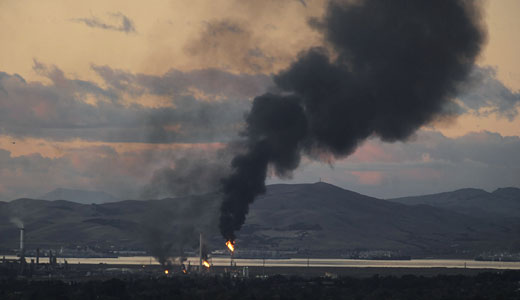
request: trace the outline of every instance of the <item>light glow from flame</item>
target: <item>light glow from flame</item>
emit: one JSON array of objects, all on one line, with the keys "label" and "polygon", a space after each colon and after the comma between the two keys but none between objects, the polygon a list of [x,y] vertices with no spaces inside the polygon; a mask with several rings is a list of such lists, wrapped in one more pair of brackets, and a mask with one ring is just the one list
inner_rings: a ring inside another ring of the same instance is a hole
[{"label": "light glow from flame", "polygon": [[230,240],[229,239],[226,243],[226,245],[231,252],[234,252],[235,249],[234,242],[233,242]]},{"label": "light glow from flame", "polygon": [[210,268],[210,264],[207,260],[203,260],[202,263],[205,267],[209,269]]},{"label": "light glow from flame", "polygon": [[169,270],[164,270],[164,274],[167,275],[169,274]]},{"label": "light glow from flame", "polygon": [[184,269],[181,271],[185,274],[187,274],[187,271]]}]

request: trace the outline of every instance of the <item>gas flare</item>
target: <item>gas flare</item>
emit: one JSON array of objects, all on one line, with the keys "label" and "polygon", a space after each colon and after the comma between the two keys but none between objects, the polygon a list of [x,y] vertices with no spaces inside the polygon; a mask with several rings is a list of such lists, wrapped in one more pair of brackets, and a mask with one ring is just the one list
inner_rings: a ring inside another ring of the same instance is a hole
[{"label": "gas flare", "polygon": [[210,264],[207,260],[203,260],[202,264],[207,268],[209,269],[210,268]]},{"label": "gas flare", "polygon": [[164,274],[167,275],[169,274],[169,270],[164,270]]},{"label": "gas flare", "polygon": [[228,240],[226,243],[226,245],[231,252],[233,253],[235,250],[234,241]]}]

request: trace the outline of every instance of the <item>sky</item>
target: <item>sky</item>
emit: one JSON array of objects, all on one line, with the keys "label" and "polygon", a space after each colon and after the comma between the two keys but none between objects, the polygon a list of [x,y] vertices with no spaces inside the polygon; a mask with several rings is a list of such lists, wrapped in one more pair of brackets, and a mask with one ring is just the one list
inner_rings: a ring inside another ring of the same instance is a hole
[{"label": "sky", "polygon": [[[20,1],[5,0],[0,2],[0,179],[0,200],[10,200],[22,197],[37,197],[56,188],[67,188],[104,191],[125,199],[174,196],[206,192],[218,186],[218,175],[228,172],[230,157],[226,145],[236,139],[244,125],[244,117],[254,97],[273,89],[272,76],[290,65],[301,51],[324,44],[323,37],[309,25],[309,19],[321,16],[325,10],[325,0],[247,0],[91,1]],[[520,187],[520,68],[519,1],[515,0],[483,1],[487,41],[467,84],[454,101],[460,108],[456,117],[437,121],[422,128],[406,142],[385,143],[375,138],[368,139],[351,156],[335,161],[304,158],[300,168],[283,178],[272,175],[267,183],[302,183],[323,181],[372,196],[384,198],[441,192],[470,187],[488,190],[509,186]]]}]

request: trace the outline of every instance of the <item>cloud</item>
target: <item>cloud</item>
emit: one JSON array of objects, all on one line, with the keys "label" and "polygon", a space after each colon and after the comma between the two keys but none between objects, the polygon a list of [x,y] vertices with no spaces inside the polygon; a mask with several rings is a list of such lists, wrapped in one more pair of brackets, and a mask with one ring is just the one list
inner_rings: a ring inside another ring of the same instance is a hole
[{"label": "cloud", "polygon": [[235,19],[220,19],[206,22],[199,35],[190,40],[185,47],[185,52],[190,56],[195,57],[205,65],[214,65],[219,68],[226,69],[236,69],[243,70],[254,73],[272,71],[276,59],[274,55],[270,55],[266,49],[262,49],[262,42],[260,39],[250,27],[248,23]]},{"label": "cloud", "polygon": [[[219,154],[223,146],[216,144],[197,144],[193,145],[173,145],[168,148],[152,148],[141,150],[116,151],[115,147],[107,146],[91,146],[77,147],[71,146],[63,149],[63,155],[55,158],[44,157],[39,154],[33,154],[14,157],[10,151],[0,149],[0,200],[10,200],[21,197],[35,197],[60,187],[105,191],[124,199],[135,199],[143,196],[157,198],[177,195],[196,194],[213,191],[209,186],[196,186],[196,181],[186,181],[178,180],[175,187],[169,188],[166,183],[154,182],[150,183],[150,178],[158,178],[165,169],[169,170],[169,175],[176,173],[177,179],[190,174],[204,179],[204,174],[196,174],[196,170],[203,167],[204,158],[212,160],[211,165],[217,165],[216,156],[221,157],[222,161],[219,165],[219,171],[224,175],[228,164],[224,162],[226,155]],[[151,192],[150,187],[156,189]],[[149,193],[144,195],[143,190]]]},{"label": "cloud", "polygon": [[270,179],[270,183],[281,182],[314,182],[321,178],[325,181],[359,192],[373,196],[384,198],[441,192],[470,187],[483,188],[491,191],[500,187],[512,186],[520,187],[520,136],[506,136],[486,131],[469,133],[461,137],[449,138],[438,132],[422,130],[418,133],[414,140],[389,144],[375,139],[370,139],[347,159],[336,162],[333,168],[309,160],[305,161],[303,169],[296,172],[291,180]]},{"label": "cloud", "polygon": [[[206,193],[218,189],[218,179],[229,172],[229,160],[232,155],[223,144],[206,144],[174,145],[158,148],[117,150],[110,146],[86,146],[76,147],[72,145],[62,149],[62,155],[53,159],[36,154],[14,156],[8,151],[0,149],[0,200],[9,200],[21,197],[35,197],[59,187],[105,191],[124,199],[145,199]],[[508,137],[492,132],[474,132],[458,138],[448,138],[437,132],[421,131],[413,142],[390,144],[371,139],[346,160],[337,161],[333,168],[308,160],[304,162],[302,169],[295,172],[292,180],[272,178],[269,182],[314,182],[320,179],[365,194],[386,198],[416,194],[434,193],[468,187],[484,188],[492,191],[498,187],[513,186],[520,187],[520,137]]]},{"label": "cloud", "polygon": [[[136,31],[133,21],[125,15],[120,12],[116,12],[114,13],[107,13],[111,20],[104,21],[98,17],[92,16],[89,18],[78,18],[72,19],[73,22],[82,23],[92,28],[99,28],[107,30],[118,31],[127,33],[135,33]],[[111,21],[117,21],[115,22],[109,22]]]},{"label": "cloud", "polygon": [[462,109],[477,115],[486,116],[495,112],[500,116],[512,120],[517,116],[518,112],[517,110],[520,106],[520,92],[512,90],[504,85],[505,84],[496,78],[497,69],[489,66],[482,67],[476,66],[473,70],[468,81],[462,86],[460,99],[463,105]]},{"label": "cloud", "polygon": [[[0,133],[17,137],[39,137],[54,140],[65,140],[77,138],[94,141],[119,142],[145,142],[158,143],[226,141],[237,134],[243,121],[243,115],[250,105],[250,99],[260,91],[267,89],[271,81],[268,76],[234,74],[213,69],[197,70],[185,72],[173,69],[162,76],[129,73],[104,66],[92,66],[93,70],[100,75],[107,87],[102,87],[94,82],[68,78],[59,68],[35,61],[33,70],[52,81],[48,85],[38,82],[27,82],[21,76],[0,73]],[[166,102],[161,107],[151,106],[141,100],[158,96]]]},{"label": "cloud", "polygon": [[[60,150],[60,157],[51,158],[36,154],[16,156],[5,150],[0,150],[0,198],[5,200],[17,197],[39,195],[58,187],[104,190],[120,197],[136,198],[143,195],[154,197],[204,192],[219,184],[203,173],[226,175],[231,153],[217,154],[215,148],[200,150],[210,142],[227,143],[242,129],[244,112],[249,111],[252,97],[272,89],[271,77],[263,75],[238,74],[216,69],[205,69],[186,71],[173,69],[161,75],[134,73],[93,64],[92,69],[100,78],[102,83],[71,78],[60,69],[35,61],[33,69],[48,80],[48,84],[27,81],[17,74],[0,73],[0,134],[10,136],[15,140],[27,137],[41,138],[50,142],[81,139],[83,146],[87,141],[153,143],[187,143],[193,146],[190,150],[165,150],[162,146],[151,150],[129,150],[125,152],[110,146],[86,146]],[[448,138],[436,132],[422,131],[408,144],[401,143],[385,144],[374,139],[367,142],[347,160],[336,163],[334,170],[306,159],[304,170],[294,173],[294,182],[315,181],[320,177],[327,181],[371,195],[386,197],[433,192],[471,186],[491,189],[509,185],[518,186],[520,142],[518,137],[507,137],[491,132],[471,133],[459,138]],[[503,97],[487,97],[495,102],[472,100],[464,95],[458,97],[476,109],[496,105],[506,114],[518,93],[508,93],[488,68],[481,68],[480,72],[487,83],[480,86],[470,85],[463,93],[471,94],[469,87],[482,90],[480,95],[498,95]],[[195,178],[202,174],[201,181],[183,185],[184,177]],[[146,102],[155,96],[165,102],[158,106]],[[18,142],[11,147],[23,147],[23,142]],[[51,181],[48,174],[54,175]]]},{"label": "cloud", "polygon": [[135,74],[119,70],[115,70],[107,66],[99,66],[93,65],[92,69],[113,89],[126,92],[136,96],[147,93],[152,94],[170,96],[175,96],[196,95],[196,90],[209,97],[205,99],[202,96],[201,100],[216,100],[228,98],[239,99],[249,99],[264,91],[272,85],[272,81],[268,76],[262,75],[236,74],[213,68],[194,70],[186,72],[173,69],[160,76],[141,74]]}]

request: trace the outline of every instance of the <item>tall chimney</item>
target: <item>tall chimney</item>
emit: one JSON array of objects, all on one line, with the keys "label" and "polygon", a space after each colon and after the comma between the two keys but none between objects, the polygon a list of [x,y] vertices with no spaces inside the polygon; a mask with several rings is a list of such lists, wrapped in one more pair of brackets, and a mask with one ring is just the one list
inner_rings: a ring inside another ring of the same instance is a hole
[{"label": "tall chimney", "polygon": [[20,230],[20,257],[23,258],[24,256],[24,227],[21,227]]},{"label": "tall chimney", "polygon": [[202,270],[203,251],[203,236],[202,232],[200,232],[199,239],[199,270]]}]

